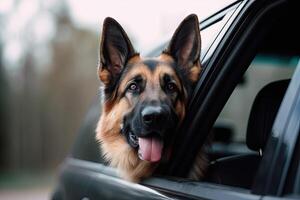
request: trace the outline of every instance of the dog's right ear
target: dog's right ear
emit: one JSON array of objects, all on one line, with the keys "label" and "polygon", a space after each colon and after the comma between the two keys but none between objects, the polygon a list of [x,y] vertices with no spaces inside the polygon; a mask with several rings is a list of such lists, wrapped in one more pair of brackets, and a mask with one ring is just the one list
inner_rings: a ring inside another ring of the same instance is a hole
[{"label": "dog's right ear", "polygon": [[195,82],[198,80],[201,69],[200,62],[199,57],[200,59],[201,43],[201,39],[199,27],[199,23],[197,15],[191,14],[184,19],[176,30],[170,42],[168,48],[163,52],[172,56],[177,64],[178,68],[187,74],[189,79],[193,82]]},{"label": "dog's right ear", "polygon": [[98,74],[100,79],[106,86],[113,85],[120,75],[129,58],[136,54],[135,53],[134,49],[127,35],[119,23],[115,20],[113,18],[107,17],[104,21],[101,40],[100,45],[100,65],[98,69]]}]

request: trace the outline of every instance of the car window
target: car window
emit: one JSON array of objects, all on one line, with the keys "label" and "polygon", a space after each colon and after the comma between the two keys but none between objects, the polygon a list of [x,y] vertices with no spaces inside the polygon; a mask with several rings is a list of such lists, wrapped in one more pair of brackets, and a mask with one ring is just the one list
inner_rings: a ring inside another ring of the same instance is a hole
[{"label": "car window", "polygon": [[[211,163],[206,181],[250,189],[259,166],[267,140],[280,105],[292,76],[297,66],[298,61],[300,57],[296,55],[286,56],[278,54],[266,54],[258,53],[252,61],[244,75],[237,85],[216,121],[212,130],[212,137],[213,142],[208,150]],[[278,93],[273,97],[268,95],[273,92]],[[236,170],[238,167],[241,173]]]},{"label": "car window", "polygon": [[228,100],[216,121],[212,130],[214,141],[209,150],[211,159],[215,159],[226,156],[242,154],[253,152],[246,146],[246,137],[250,113],[254,101],[256,96],[263,87],[272,82],[279,80],[291,79],[298,62],[299,56],[285,56],[273,54],[258,54],[254,58],[245,74],[238,84]]},{"label": "car window", "polygon": [[[227,12],[225,16],[224,16],[219,20],[213,24],[201,30],[201,39],[202,51],[201,60],[204,56],[204,55],[208,50],[226,23],[235,10],[233,9],[229,9],[231,10]],[[201,29],[201,24],[200,27]]]},{"label": "car window", "polygon": [[264,86],[271,82],[278,80],[291,78],[297,64],[299,57],[295,56],[266,55],[265,55],[261,54],[255,57],[251,63],[243,78],[238,85],[230,97],[215,124],[220,127],[221,126],[230,127],[230,131],[232,132],[231,142],[245,142],[246,136],[247,124],[252,104],[256,95],[259,91]]}]

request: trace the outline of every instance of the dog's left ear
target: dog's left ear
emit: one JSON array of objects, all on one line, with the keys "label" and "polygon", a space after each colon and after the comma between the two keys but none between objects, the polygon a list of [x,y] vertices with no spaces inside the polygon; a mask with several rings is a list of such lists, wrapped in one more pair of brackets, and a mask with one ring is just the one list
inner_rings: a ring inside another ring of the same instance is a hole
[{"label": "dog's left ear", "polygon": [[191,14],[184,19],[176,30],[170,42],[168,47],[165,52],[173,57],[179,68],[184,69],[188,73],[191,80],[194,81],[198,80],[198,76],[200,72],[200,60],[199,62],[201,47],[201,39],[200,34],[199,23],[197,15]]},{"label": "dog's left ear", "polygon": [[98,71],[99,77],[102,82],[107,86],[113,86],[115,82],[120,75],[122,70],[126,64],[129,58],[136,54],[135,53],[134,49],[127,35],[119,23],[115,20],[113,18],[107,17],[104,21],[101,40],[100,45],[100,65]]}]

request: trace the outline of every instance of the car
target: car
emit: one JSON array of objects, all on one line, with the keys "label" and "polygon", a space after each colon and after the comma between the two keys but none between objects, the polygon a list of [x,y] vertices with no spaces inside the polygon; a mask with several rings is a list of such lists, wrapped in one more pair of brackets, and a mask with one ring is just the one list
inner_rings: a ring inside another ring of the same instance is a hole
[{"label": "car", "polygon": [[[178,132],[173,155],[170,162],[161,166],[161,173],[145,180],[138,184],[125,181],[118,176],[115,169],[109,167],[101,157],[99,146],[95,139],[95,128],[99,117],[100,99],[96,98],[87,115],[79,131],[77,138],[69,155],[61,165],[59,177],[52,199],[185,199],[210,199],[217,200],[252,199],[276,200],[283,199],[300,199],[300,32],[299,28],[300,20],[300,4],[295,0],[238,0],[200,22],[203,45],[201,59],[203,69],[189,105],[187,115],[182,127]],[[199,149],[206,149],[209,165],[203,179],[199,181],[191,180],[186,178]],[[163,41],[159,46],[149,51],[148,56],[158,55],[165,46],[167,41]]]}]

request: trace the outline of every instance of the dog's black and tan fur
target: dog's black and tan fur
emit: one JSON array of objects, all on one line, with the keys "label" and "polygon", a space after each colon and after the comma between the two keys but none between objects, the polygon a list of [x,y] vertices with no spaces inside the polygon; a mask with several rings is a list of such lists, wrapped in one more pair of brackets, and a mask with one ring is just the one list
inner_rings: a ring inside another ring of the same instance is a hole
[{"label": "dog's black and tan fur", "polygon": [[[134,49],[127,35],[120,25],[113,18],[106,18],[104,22],[100,48],[100,64],[98,70],[99,77],[103,84],[103,102],[102,114],[99,121],[96,132],[96,138],[100,141],[103,154],[111,166],[116,167],[124,178],[131,181],[138,181],[151,175],[159,163],[162,158],[166,159],[171,154],[173,138],[176,130],[180,125],[185,116],[186,107],[192,91],[195,84],[198,79],[201,68],[199,60],[201,45],[200,33],[198,20],[196,15],[189,15],[178,27],[173,36],[167,49],[162,52],[160,56],[153,58],[142,58]],[[195,172],[196,176],[201,175],[201,167],[197,166],[200,171]]]}]

